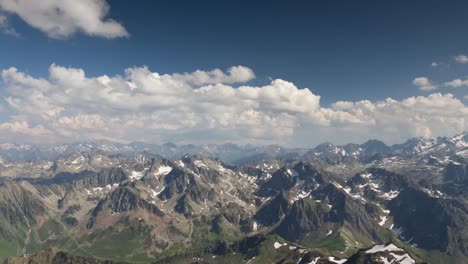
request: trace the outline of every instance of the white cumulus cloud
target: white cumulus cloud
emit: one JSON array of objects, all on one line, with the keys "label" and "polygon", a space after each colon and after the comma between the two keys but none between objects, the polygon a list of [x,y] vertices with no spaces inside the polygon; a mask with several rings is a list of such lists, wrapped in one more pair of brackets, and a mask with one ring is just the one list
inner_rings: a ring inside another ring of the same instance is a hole
[{"label": "white cumulus cloud", "polygon": [[463,54],[461,54],[454,57],[454,58],[457,63],[465,64],[468,63],[468,56]]},{"label": "white cumulus cloud", "polygon": [[429,91],[434,90],[438,88],[437,85],[433,84],[431,80],[430,80],[426,77],[418,77],[413,80],[413,84],[423,91]]},{"label": "white cumulus cloud", "polygon": [[19,0],[0,0],[0,9],[8,13],[15,14],[31,26],[45,33],[52,38],[67,38],[79,32],[83,33],[87,35],[108,38],[128,37],[129,34],[121,23],[107,17],[110,8],[106,0],[49,0],[41,1]]},{"label": "white cumulus cloud", "polygon": [[305,88],[300,88],[288,81],[277,79],[261,86],[251,86],[243,84],[256,76],[252,70],[243,66],[234,66],[225,71],[218,69],[207,71],[198,70],[191,73],[166,74],[153,72],[146,67],[135,67],[126,69],[123,75],[89,77],[83,69],[51,65],[49,69],[49,76],[42,78],[31,76],[15,68],[1,70],[3,111],[8,114],[6,122],[0,124],[0,137],[5,141],[29,142],[72,141],[91,139],[107,139],[121,141],[173,142],[186,143],[230,142],[241,143],[275,143],[308,146],[329,140],[343,143],[349,141],[363,141],[373,137],[390,143],[416,136],[436,136],[452,134],[468,129],[468,107],[452,95],[436,93],[425,96],[411,97],[400,101],[389,98],[382,101],[365,100],[356,102],[338,101],[327,107],[320,105],[320,96]]},{"label": "white cumulus cloud", "polygon": [[463,80],[461,79],[457,79],[444,83],[444,86],[447,87],[457,88],[459,87],[468,86],[468,79]]}]

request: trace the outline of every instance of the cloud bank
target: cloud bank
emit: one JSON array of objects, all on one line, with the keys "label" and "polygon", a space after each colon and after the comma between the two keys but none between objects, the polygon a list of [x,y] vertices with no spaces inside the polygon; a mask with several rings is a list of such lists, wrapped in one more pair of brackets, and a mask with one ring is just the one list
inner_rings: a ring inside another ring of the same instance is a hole
[{"label": "cloud bank", "polygon": [[[0,10],[12,14],[16,14],[24,21],[31,26],[45,33],[52,38],[67,38],[79,32],[83,33],[90,36],[95,36],[109,38],[127,37],[129,35],[125,28],[119,23],[114,20],[106,18],[110,8],[105,0],[53,0],[41,1],[19,0],[0,0]],[[3,15],[3,24],[0,16],[0,28],[7,23]],[[11,27],[6,28],[11,32]]]},{"label": "cloud bank", "polygon": [[320,106],[320,96],[305,88],[300,88],[285,80],[277,79],[263,86],[250,86],[243,84],[256,77],[252,70],[243,66],[235,66],[223,71],[218,69],[188,73],[160,74],[145,67],[126,68],[123,75],[90,77],[81,69],[50,65],[48,78],[40,78],[29,75],[15,68],[6,69],[1,72],[3,108],[1,114],[6,120],[0,124],[0,136],[4,141],[27,142],[59,142],[92,139],[106,139],[120,141],[143,141],[160,143],[170,141],[182,143],[222,143],[227,142],[310,146],[327,140],[342,143],[348,141],[364,141],[370,138],[377,138],[392,143],[416,136],[434,136],[454,134],[468,129],[468,107],[452,95],[436,93],[425,96],[411,97],[400,101],[389,98],[382,101],[372,102],[367,100],[355,102],[339,101],[328,107]]}]

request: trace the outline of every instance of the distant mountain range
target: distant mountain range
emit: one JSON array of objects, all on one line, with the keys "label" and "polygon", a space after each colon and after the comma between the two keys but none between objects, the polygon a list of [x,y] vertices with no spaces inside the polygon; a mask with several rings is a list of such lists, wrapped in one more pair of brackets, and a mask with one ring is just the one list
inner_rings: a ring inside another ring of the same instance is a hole
[{"label": "distant mountain range", "polygon": [[298,263],[468,263],[468,132],[456,136],[431,139],[416,138],[390,147],[377,140],[340,146],[326,143],[311,149],[293,149],[276,146],[186,145],[117,144],[106,142],[90,142],[52,146],[1,144],[0,176],[0,259],[8,263]]},{"label": "distant mountain range", "polygon": [[388,146],[379,140],[370,140],[362,144],[349,144],[338,146],[331,143],[324,143],[311,149],[303,148],[288,148],[277,145],[260,146],[228,144],[188,145],[178,145],[171,143],[161,145],[145,143],[134,143],[124,144],[107,141],[90,141],[67,144],[53,145],[36,145],[4,143],[0,144],[0,156],[6,159],[15,160],[48,160],[55,159],[61,156],[79,152],[85,152],[89,153],[102,152],[109,154],[132,156],[145,152],[167,159],[177,159],[186,154],[198,154],[212,158],[217,158],[229,163],[240,164],[253,160],[273,158],[295,159],[300,157],[309,158],[316,156],[327,156],[334,159],[339,158],[354,158],[360,160],[368,159],[375,155],[402,155],[406,156],[434,154],[438,156],[455,152],[463,156],[468,156],[468,131],[452,137],[440,137],[432,139],[418,138],[411,139],[404,143]]}]

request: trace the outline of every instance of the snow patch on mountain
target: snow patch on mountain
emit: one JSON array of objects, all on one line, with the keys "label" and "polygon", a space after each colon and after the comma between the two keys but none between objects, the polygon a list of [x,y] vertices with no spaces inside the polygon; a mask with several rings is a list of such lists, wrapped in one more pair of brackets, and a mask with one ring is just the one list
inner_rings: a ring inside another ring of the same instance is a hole
[{"label": "snow patch on mountain", "polygon": [[386,200],[391,200],[397,197],[399,193],[399,191],[395,191],[393,190],[389,192],[384,192],[380,193],[380,197]]},{"label": "snow patch on mountain", "polygon": [[335,257],[331,256],[330,258],[329,256],[329,261],[334,263],[341,264],[345,263],[347,260],[348,259],[335,259]]},{"label": "snow patch on mountain", "polygon": [[275,249],[278,249],[283,246],[287,246],[287,243],[283,243],[275,242],[273,245]]},{"label": "snow patch on mountain", "polygon": [[149,168],[144,168],[143,170],[139,171],[131,171],[129,177],[131,181],[139,180],[140,179],[144,176],[146,172]]},{"label": "snow patch on mountain", "polygon": [[[392,263],[407,264],[411,264],[416,263],[414,259],[411,258],[408,254],[403,252],[405,251],[404,250],[393,244],[390,244],[386,245],[375,245],[370,249],[366,251],[366,253],[371,254],[382,252],[390,252],[390,255],[394,258],[390,259],[389,259],[383,256],[380,258],[383,263]],[[396,254],[398,253],[403,253],[405,254]]]},{"label": "snow patch on mountain", "polygon": [[393,244],[388,244],[390,245],[375,245],[370,249],[365,252],[368,253],[374,253],[386,251],[402,251],[404,250],[400,248]]},{"label": "snow patch on mountain", "polygon": [[170,173],[171,172],[173,168],[169,166],[161,166],[155,171],[154,176],[164,176]]}]

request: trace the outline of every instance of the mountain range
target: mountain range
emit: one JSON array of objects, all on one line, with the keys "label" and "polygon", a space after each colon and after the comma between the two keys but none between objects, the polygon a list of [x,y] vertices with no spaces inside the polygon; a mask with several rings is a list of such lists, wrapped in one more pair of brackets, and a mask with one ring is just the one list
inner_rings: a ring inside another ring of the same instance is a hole
[{"label": "mountain range", "polygon": [[238,145],[229,143],[220,145],[215,144],[199,145],[188,144],[184,145],[177,145],[173,143],[168,143],[161,145],[137,142],[125,144],[102,140],[53,145],[47,144],[38,145],[5,143],[0,143],[0,156],[8,159],[25,161],[30,160],[52,160],[65,155],[80,152],[94,153],[101,152],[119,155],[130,156],[147,152],[159,157],[169,159],[177,159],[186,154],[197,154],[212,158],[218,158],[226,162],[237,164],[241,164],[247,161],[258,160],[273,157],[289,158],[294,159],[302,156],[309,157],[326,155],[330,157],[354,157],[360,160],[371,157],[376,154],[385,155],[389,154],[409,156],[414,155],[422,155],[434,153],[440,154],[456,152],[460,155],[468,155],[467,131],[452,137],[440,137],[432,139],[421,138],[413,138],[402,144],[396,144],[389,146],[379,140],[370,140],[362,144],[348,144],[340,146],[336,146],[330,143],[325,143],[310,149],[306,148],[288,148],[275,145],[262,146],[248,145]]},{"label": "mountain range", "polygon": [[0,144],[0,259],[8,263],[309,263],[468,263],[468,132],[454,136],[430,139],[413,138],[404,143],[389,146],[380,141],[370,140],[362,144],[349,144],[341,146],[325,143],[311,149],[274,146],[203,145],[147,144],[140,143],[122,144],[100,141],[55,145]]}]

